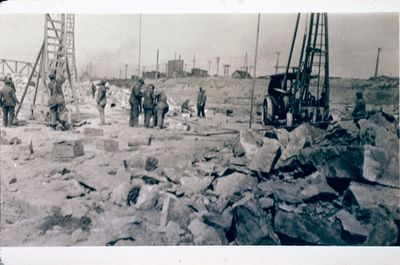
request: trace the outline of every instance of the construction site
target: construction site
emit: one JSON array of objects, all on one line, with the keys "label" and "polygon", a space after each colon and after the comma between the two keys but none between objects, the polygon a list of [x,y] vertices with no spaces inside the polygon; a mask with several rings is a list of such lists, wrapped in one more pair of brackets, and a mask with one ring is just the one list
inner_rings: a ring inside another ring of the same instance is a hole
[{"label": "construction site", "polygon": [[[336,32],[338,19],[326,13],[289,14],[282,27],[290,34],[281,34],[269,42],[277,42],[281,51],[272,50],[264,38],[268,22],[279,18],[253,14],[248,44],[232,59],[215,48],[205,47],[214,52],[206,58],[195,51],[188,57],[175,42],[176,50],[164,51],[163,45],[150,51],[143,40],[152,35],[141,30],[147,15],[136,15],[135,57],[113,68],[113,73],[106,74],[94,60],[81,65],[76,45],[102,46],[98,43],[79,42],[76,32],[80,22],[79,17],[72,14],[45,14],[40,17],[40,46],[29,45],[35,55],[30,59],[10,58],[6,50],[0,50],[0,90],[13,84],[18,101],[11,127],[0,126],[1,226],[0,244],[5,247],[49,246],[260,245],[389,246],[400,246],[399,106],[398,14],[393,15],[397,29],[393,32],[381,32],[396,36],[394,57],[382,57],[390,48],[373,47],[368,77],[342,76],[338,64],[358,51],[335,52],[337,41],[352,43]],[[139,127],[129,127],[130,96],[139,79],[144,81],[143,90],[150,84],[154,85],[156,93],[166,92],[169,107],[162,128],[145,128],[143,111],[139,116]],[[66,78],[62,87],[66,104],[66,119],[68,126],[51,126],[49,76],[53,73]],[[99,112],[93,87],[99,87],[103,80],[108,92],[104,126],[99,123]],[[201,86],[207,95],[204,118],[198,117],[198,94]],[[365,113],[355,116],[356,95],[361,94],[365,102]],[[349,35],[360,39],[358,43],[368,43],[362,38],[372,32],[355,33],[348,27]],[[387,60],[391,61],[398,68],[387,70]],[[145,64],[150,53],[156,65]],[[6,38],[1,41],[13,46],[12,38]],[[349,62],[348,68],[363,68]],[[265,53],[271,53],[270,60],[263,59]]]}]

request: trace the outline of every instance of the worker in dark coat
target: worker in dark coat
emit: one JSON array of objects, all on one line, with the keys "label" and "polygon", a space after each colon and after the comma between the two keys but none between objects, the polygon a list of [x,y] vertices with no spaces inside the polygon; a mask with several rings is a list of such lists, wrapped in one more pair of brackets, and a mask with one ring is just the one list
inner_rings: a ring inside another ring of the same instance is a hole
[{"label": "worker in dark coat", "polygon": [[165,115],[168,111],[169,110],[169,106],[167,102],[167,98],[166,94],[164,90],[162,90],[158,96],[157,105],[157,124],[160,129],[162,129],[164,125],[164,119]]},{"label": "worker in dark coat", "polygon": [[366,118],[366,105],[365,101],[361,92],[357,92],[356,95],[357,98],[355,107],[352,113],[353,119],[354,117],[354,122],[358,128],[360,128],[358,122],[360,119],[365,118]]},{"label": "worker in dark coat", "polygon": [[107,103],[107,97],[106,95],[107,91],[106,82],[105,80],[101,80],[100,86],[98,87],[97,98],[96,100],[98,107],[100,118],[100,125],[105,125],[105,115],[104,110]]},{"label": "worker in dark coat", "polygon": [[3,87],[0,91],[0,106],[2,107],[3,113],[3,126],[6,127],[11,127],[13,124],[15,109],[16,104],[20,104],[16,96],[15,91],[12,87],[12,83],[13,82],[6,78],[5,83],[5,87]]},{"label": "worker in dark coat", "polygon": [[197,102],[197,111],[198,109],[197,116],[200,117],[205,117],[205,106],[207,97],[206,96],[205,92],[201,86],[199,89],[199,90]]},{"label": "worker in dark coat", "polygon": [[132,127],[138,127],[138,121],[139,117],[140,109],[142,94],[141,89],[144,83],[143,79],[139,79],[132,89],[130,97],[129,102],[131,106],[130,116],[129,125]]},{"label": "worker in dark coat", "polygon": [[366,109],[365,101],[361,92],[357,92],[356,95],[357,99],[356,101],[356,105],[353,110],[352,115],[355,119],[354,118],[354,122],[357,122],[361,118],[365,118],[366,114],[367,114]]},{"label": "worker in dark coat", "polygon": [[[152,115],[153,117],[155,106],[155,102],[154,85],[152,84],[150,84],[146,89],[143,94],[143,100],[144,120],[144,126],[145,128],[149,128],[150,126],[150,122]],[[154,122],[154,117],[153,120]]]},{"label": "worker in dark coat", "polygon": [[92,97],[94,98],[95,96],[96,90],[97,90],[95,85],[94,84],[93,82],[91,86]]},{"label": "worker in dark coat", "polygon": [[57,120],[62,125],[62,131],[69,128],[66,117],[66,107],[65,100],[62,88],[62,86],[66,79],[63,75],[57,79],[56,74],[52,73],[49,76],[50,81],[48,84],[48,88],[50,92],[49,106],[50,110],[51,119],[50,126],[55,130],[57,126]]}]

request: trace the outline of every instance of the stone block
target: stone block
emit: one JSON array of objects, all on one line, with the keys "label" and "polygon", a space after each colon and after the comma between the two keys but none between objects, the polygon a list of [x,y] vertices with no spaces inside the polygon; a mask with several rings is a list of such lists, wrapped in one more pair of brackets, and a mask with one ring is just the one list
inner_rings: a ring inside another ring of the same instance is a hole
[{"label": "stone block", "polygon": [[82,140],[70,140],[66,141],[65,140],[61,141],[55,142],[53,144],[53,150],[52,154],[55,159],[68,159],[73,158],[84,155],[84,147],[81,141]]},{"label": "stone block", "polygon": [[119,150],[119,143],[117,140],[111,139],[101,139],[96,142],[96,148],[99,150],[103,150],[109,152],[114,152]]}]

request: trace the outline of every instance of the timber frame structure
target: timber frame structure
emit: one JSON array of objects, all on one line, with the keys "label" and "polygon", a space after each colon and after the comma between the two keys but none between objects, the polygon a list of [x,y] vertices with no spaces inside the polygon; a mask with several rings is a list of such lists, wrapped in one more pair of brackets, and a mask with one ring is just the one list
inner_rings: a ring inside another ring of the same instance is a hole
[{"label": "timber frame structure", "polygon": [[17,118],[35,72],[37,72],[33,102],[31,109],[31,116],[33,114],[39,88],[42,92],[42,105],[44,100],[43,97],[45,93],[49,93],[46,82],[49,74],[54,73],[58,76],[67,75],[71,90],[73,99],[75,106],[78,120],[80,120],[80,115],[79,104],[76,92],[76,82],[78,79],[76,66],[75,53],[74,23],[75,18],[73,14],[57,14],[55,15],[45,14],[44,31],[44,40],[38,54],[21,99],[15,115]]}]

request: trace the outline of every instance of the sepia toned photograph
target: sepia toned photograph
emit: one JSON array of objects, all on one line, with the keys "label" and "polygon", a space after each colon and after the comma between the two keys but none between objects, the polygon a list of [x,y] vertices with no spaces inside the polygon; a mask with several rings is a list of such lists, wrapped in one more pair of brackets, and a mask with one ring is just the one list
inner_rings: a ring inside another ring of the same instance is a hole
[{"label": "sepia toned photograph", "polygon": [[399,13],[358,13],[302,12],[298,13],[224,14],[0,14],[0,105],[1,247],[56,246],[318,246],[400,246],[399,113]]}]

